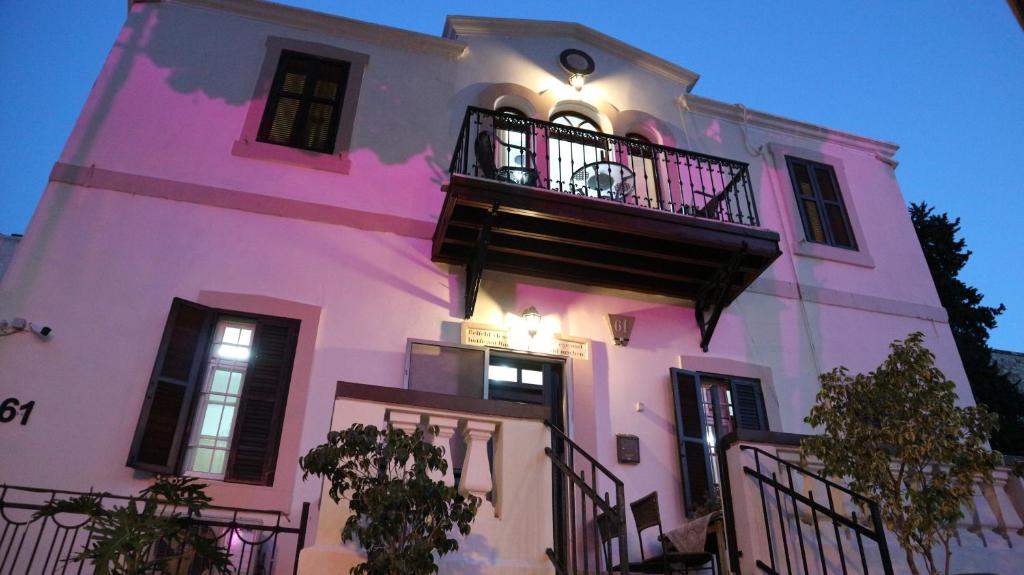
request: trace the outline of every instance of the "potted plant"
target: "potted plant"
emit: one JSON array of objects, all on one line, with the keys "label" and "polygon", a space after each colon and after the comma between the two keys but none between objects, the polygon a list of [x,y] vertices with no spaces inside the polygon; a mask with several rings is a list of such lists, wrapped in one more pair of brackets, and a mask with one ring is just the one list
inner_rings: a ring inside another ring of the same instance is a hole
[{"label": "potted plant", "polygon": [[366,552],[366,561],[351,568],[352,575],[428,575],[438,570],[435,559],[459,548],[458,541],[448,535],[455,529],[464,536],[468,535],[480,502],[478,497],[462,495],[453,487],[432,478],[433,472],[445,473],[447,469],[443,448],[423,441],[423,431],[419,430],[410,435],[401,430],[355,424],[346,430],[329,432],[326,442],[314,448],[299,460],[304,479],[312,474],[330,481],[329,496],[337,503],[346,498],[352,514],[346,521],[341,534],[343,543],[357,540]]},{"label": "potted plant", "polygon": [[202,565],[205,573],[227,574],[231,572],[230,556],[217,545],[217,539],[206,536],[198,531],[193,520],[200,516],[211,500],[204,492],[205,484],[195,483],[195,477],[157,477],[154,485],[127,499],[124,505],[107,508],[103,507],[103,499],[110,496],[106,493],[84,494],[70,499],[50,501],[35,514],[35,518],[50,517],[63,513],[89,516],[85,528],[90,534],[90,541],[86,548],[72,557],[70,561],[89,561],[98,575],[139,575],[151,573],[178,572],[182,566]]}]

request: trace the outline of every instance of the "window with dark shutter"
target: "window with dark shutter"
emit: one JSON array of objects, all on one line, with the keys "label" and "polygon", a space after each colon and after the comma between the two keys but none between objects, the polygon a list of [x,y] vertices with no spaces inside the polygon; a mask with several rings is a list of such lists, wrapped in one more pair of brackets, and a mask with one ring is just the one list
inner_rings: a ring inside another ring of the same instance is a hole
[{"label": "window with dark shutter", "polygon": [[183,300],[174,299],[129,456],[128,466],[160,473],[181,473],[245,483],[272,484],[300,323],[291,319],[251,315],[209,308]]},{"label": "window with dark shutter", "polygon": [[710,472],[710,459],[701,410],[701,383],[699,374],[676,369],[672,369],[672,377],[678,449],[685,506],[688,513],[707,501],[712,483]]},{"label": "window with dark shutter", "polygon": [[721,480],[717,454],[717,444],[720,439],[737,428],[757,430],[768,429],[763,397],[759,381],[672,369],[671,378],[676,419],[678,450],[685,508],[687,513],[692,513],[717,495]]},{"label": "window with dark shutter", "polygon": [[855,250],[857,246],[833,166],[787,156],[786,159],[807,241]]},{"label": "window with dark shutter", "polygon": [[333,153],[343,97],[350,67],[349,63],[282,50],[277,70],[264,112],[258,136],[258,141],[325,153]]},{"label": "window with dark shutter", "polygon": [[189,423],[193,400],[197,390],[207,350],[214,313],[212,309],[190,302],[175,298],[172,304],[132,444],[127,465],[139,469],[161,473],[172,473],[176,471],[186,429]]},{"label": "window with dark shutter", "polygon": [[260,318],[257,322],[253,350],[242,391],[238,419],[235,427],[231,453],[225,478],[230,481],[272,485],[294,354],[298,335],[299,321],[274,318]]}]

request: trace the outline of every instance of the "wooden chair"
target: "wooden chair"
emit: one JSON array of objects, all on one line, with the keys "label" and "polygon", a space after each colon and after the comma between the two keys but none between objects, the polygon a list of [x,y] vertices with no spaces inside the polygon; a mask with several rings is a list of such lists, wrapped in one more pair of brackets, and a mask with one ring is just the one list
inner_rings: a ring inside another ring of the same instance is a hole
[{"label": "wooden chair", "polygon": [[[618,531],[615,527],[615,518],[607,513],[601,513],[596,516],[595,521],[599,532],[606,569],[610,573],[621,573],[621,568],[620,564],[612,565],[612,557],[613,541],[618,539],[619,535]],[[628,563],[630,573],[642,573],[641,568],[641,563]]]},{"label": "wooden chair", "polygon": [[[669,549],[670,544],[664,534],[660,518],[657,492],[655,491],[629,504],[630,505],[636,526],[640,547],[642,561],[635,569],[631,564],[630,571],[641,573],[676,574],[688,574],[695,571],[710,570],[712,575],[716,575],[716,571],[713,554],[707,552],[685,553]],[[657,527],[658,533],[658,539],[662,552],[657,556],[647,557],[644,547],[643,538],[643,532],[652,527]]]}]

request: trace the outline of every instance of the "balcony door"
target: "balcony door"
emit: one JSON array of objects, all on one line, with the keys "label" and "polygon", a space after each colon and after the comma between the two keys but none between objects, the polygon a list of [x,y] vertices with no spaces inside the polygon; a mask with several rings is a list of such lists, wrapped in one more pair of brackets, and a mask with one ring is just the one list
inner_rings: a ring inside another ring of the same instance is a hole
[{"label": "balcony door", "polygon": [[586,130],[590,132],[601,132],[597,123],[583,115],[570,112],[563,112],[552,117],[551,122],[556,125],[549,127],[547,155],[549,159],[548,168],[549,188],[561,192],[597,196],[597,190],[588,188],[584,168],[590,164],[608,160],[608,141],[600,136],[575,130]]},{"label": "balcony door", "polygon": [[722,438],[737,429],[768,430],[767,419],[760,382],[750,379],[681,370],[673,368],[671,372],[682,488],[686,514],[700,513],[722,497],[722,481],[718,455],[718,446]]}]

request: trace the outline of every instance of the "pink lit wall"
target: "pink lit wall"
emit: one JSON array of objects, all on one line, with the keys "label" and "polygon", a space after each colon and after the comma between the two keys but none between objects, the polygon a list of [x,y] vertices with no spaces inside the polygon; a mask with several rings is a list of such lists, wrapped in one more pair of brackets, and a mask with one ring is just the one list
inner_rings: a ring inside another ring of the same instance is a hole
[{"label": "pink lit wall", "polygon": [[[684,86],[601,47],[570,38],[465,36],[447,41],[373,29],[354,39],[183,4],[135,3],[80,116],[11,267],[0,285],[0,318],[27,317],[53,325],[55,335],[46,342],[23,336],[0,339],[1,394],[38,401],[31,426],[6,426],[0,436],[0,481],[72,489],[98,488],[120,493],[143,487],[147,478],[123,466],[170,302],[179,297],[245,311],[276,309],[302,314],[306,358],[292,385],[276,485],[270,489],[217,484],[218,503],[297,511],[303,501],[317,501],[320,486],[302,482],[294,460],[327,433],[337,380],[401,387],[406,341],[452,339],[461,320],[463,271],[430,262],[430,236],[443,199],[441,188],[464,110],[495,84],[515,84],[541,102],[564,104],[557,54],[566,47],[582,47],[594,56],[598,70],[579,98],[620,136],[648,117],[666,144],[749,162],[762,226],[780,232],[783,256],[724,313],[708,354],[700,353],[691,303],[486,271],[474,321],[489,322],[532,305],[559,322],[562,334],[592,339],[592,358],[574,361],[571,377],[573,435],[625,481],[628,500],[658,489],[667,526],[682,518],[669,369],[735,364],[763,374],[772,430],[810,433],[802,420],[813,403],[817,374],[842,364],[857,372],[872,369],[885,357],[889,341],[923,330],[942,370],[958,383],[962,401],[972,403],[964,372],[908,217],[890,158],[895,146],[759,113],[744,123],[740,109],[687,94]],[[369,58],[357,105],[348,174],[231,154],[243,128],[268,36],[292,38],[366,54]],[[841,190],[857,224],[858,255],[805,245],[783,157],[788,152],[842,162]],[[641,465],[615,464],[614,434],[631,433],[641,437]],[[614,347],[604,318],[609,312],[637,317],[629,347]],[[552,109],[535,109],[534,116],[546,119]]]}]

